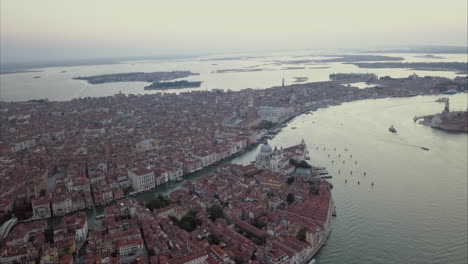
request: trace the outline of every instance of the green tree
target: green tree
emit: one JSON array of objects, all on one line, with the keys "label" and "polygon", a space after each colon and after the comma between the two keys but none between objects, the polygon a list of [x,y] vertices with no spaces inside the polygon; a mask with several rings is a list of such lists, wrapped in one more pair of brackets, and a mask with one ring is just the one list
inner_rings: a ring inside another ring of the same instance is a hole
[{"label": "green tree", "polygon": [[306,233],[304,229],[303,229],[299,230],[299,231],[296,236],[297,239],[302,242],[306,242]]},{"label": "green tree", "polygon": [[252,225],[258,228],[259,229],[263,229],[266,225],[263,221],[257,218],[256,217],[252,223]]},{"label": "green tree", "polygon": [[295,179],[292,175],[291,177],[288,177],[286,183],[289,185],[293,184]]},{"label": "green tree", "polygon": [[234,259],[235,264],[243,264],[244,262],[244,261],[241,257],[237,256],[235,256]]},{"label": "green tree", "polygon": [[209,207],[208,210],[209,218],[213,221],[214,221],[218,218],[220,218],[224,217],[223,207],[220,205],[216,203]]},{"label": "green tree", "polygon": [[199,226],[202,224],[202,221],[196,217],[196,212],[194,211],[190,211],[185,215],[180,219],[180,220],[173,216],[169,217],[171,221],[181,228],[188,232],[192,232],[193,231]]},{"label": "green tree", "polygon": [[165,207],[171,204],[171,201],[166,197],[160,194],[156,198],[150,201],[146,204],[147,208],[148,208],[152,211],[155,209],[157,209]]},{"label": "green tree", "polygon": [[317,184],[313,184],[310,186],[309,193],[309,194],[314,195],[318,195],[319,193],[319,188]]},{"label": "green tree", "polygon": [[46,190],[45,189],[41,189],[39,193],[40,196],[43,197],[45,196],[46,192]]},{"label": "green tree", "polygon": [[286,200],[288,203],[289,204],[293,203],[295,200],[295,195],[292,193],[288,193],[287,198],[286,196]]},{"label": "green tree", "polygon": [[218,245],[220,241],[219,242],[219,238],[216,235],[212,234],[210,234],[207,238],[208,243],[211,245],[213,244]]}]

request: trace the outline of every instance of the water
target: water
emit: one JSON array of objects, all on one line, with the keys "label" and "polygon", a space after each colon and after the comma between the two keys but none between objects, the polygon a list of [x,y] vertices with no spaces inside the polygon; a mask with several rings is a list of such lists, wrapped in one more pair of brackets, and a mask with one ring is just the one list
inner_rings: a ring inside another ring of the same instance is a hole
[{"label": "water", "polygon": [[[252,57],[235,60],[206,60],[209,58],[148,61],[132,61],[115,64],[57,67],[37,69],[42,72],[32,72],[0,75],[0,101],[23,101],[32,99],[69,100],[74,98],[92,96],[109,96],[121,92],[127,94],[160,93],[155,90],[147,91],[143,89],[149,83],[141,82],[130,82],[99,84],[92,85],[82,80],[73,80],[72,77],[131,72],[145,72],[186,70],[201,74],[197,76],[192,76],[183,79],[194,81],[203,81],[200,88],[167,90],[163,92],[176,92],[196,90],[209,90],[216,88],[236,91],[247,88],[258,89],[281,85],[283,76],[286,84],[294,83],[294,77],[307,77],[310,82],[327,81],[329,74],[353,72],[362,73],[374,73],[380,76],[389,75],[393,77],[406,77],[415,72],[421,76],[432,75],[453,78],[459,75],[450,71],[416,71],[409,69],[363,69],[350,64],[334,63],[276,64],[277,61],[308,59],[312,60],[327,59],[327,57],[313,56],[302,53],[294,54],[278,54],[261,57]],[[404,62],[432,62],[453,61],[466,62],[466,56],[462,54],[443,54],[444,59],[437,59],[419,58],[420,54],[378,54],[382,55],[405,57]],[[256,69],[263,67],[264,71],[248,72],[215,73],[216,70],[231,69]],[[284,69],[288,67],[304,67],[304,69]]]},{"label": "water", "polygon": [[[332,232],[327,245],[319,252],[318,259],[323,263],[467,263],[467,182],[468,134],[449,133],[414,123],[412,119],[415,115],[437,113],[443,109],[443,104],[434,102],[437,96],[419,96],[417,97],[357,101],[324,109],[297,117],[272,140],[270,144],[284,147],[297,144],[303,137],[308,145],[312,164],[326,166],[331,175],[334,188],[332,192],[338,215],[332,222]],[[453,110],[464,110],[467,106],[467,94],[459,94],[449,97]],[[257,154],[255,149],[232,162],[247,165]],[[388,128],[392,123],[399,132],[395,134],[389,133]],[[421,150],[420,146],[428,147],[430,151]]]}]

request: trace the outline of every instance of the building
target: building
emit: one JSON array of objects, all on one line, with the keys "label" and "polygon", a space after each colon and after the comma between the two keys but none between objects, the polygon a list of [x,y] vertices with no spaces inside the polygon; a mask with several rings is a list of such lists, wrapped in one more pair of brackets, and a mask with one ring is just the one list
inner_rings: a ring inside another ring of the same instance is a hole
[{"label": "building", "polygon": [[32,200],[33,218],[36,219],[48,218],[51,217],[50,199],[44,197],[40,197]]},{"label": "building", "polygon": [[54,216],[62,216],[66,214],[74,211],[73,208],[73,202],[71,197],[62,195],[54,198],[52,202],[52,209]]},{"label": "building", "polygon": [[140,168],[135,168],[131,170],[128,170],[128,176],[131,182],[133,189],[138,192],[149,190],[155,187],[155,179],[154,172],[142,167],[138,167]]},{"label": "building", "polygon": [[255,167],[258,169],[269,169],[274,171],[278,171],[279,168],[279,164],[283,157],[283,153],[282,149],[278,150],[275,146],[275,150],[272,149],[270,145],[266,142],[261,146],[259,154],[258,152],[257,158],[256,156]]},{"label": "building", "polygon": [[260,119],[270,121],[275,123],[279,122],[288,116],[294,113],[294,108],[290,107],[286,108],[287,107],[280,107],[264,106],[260,106],[258,109],[258,115],[262,118]]},{"label": "building", "polygon": [[294,170],[294,166],[290,164],[290,160],[295,160],[296,162],[300,162],[309,159],[307,147],[303,139],[300,144],[283,149],[283,148],[278,149],[275,147],[274,151],[267,142],[262,145],[259,152],[256,157],[255,164],[256,169],[268,169],[273,171],[280,172],[287,174],[291,174]]},{"label": "building", "polygon": [[125,240],[119,240],[117,243],[117,248],[119,256],[127,256],[141,249],[143,249],[144,245],[144,243],[142,239],[140,238],[141,239]]},{"label": "building", "polygon": [[157,148],[157,145],[159,143],[155,140],[151,138],[147,139],[146,139],[139,142],[135,145],[137,153],[138,152],[143,152]]}]

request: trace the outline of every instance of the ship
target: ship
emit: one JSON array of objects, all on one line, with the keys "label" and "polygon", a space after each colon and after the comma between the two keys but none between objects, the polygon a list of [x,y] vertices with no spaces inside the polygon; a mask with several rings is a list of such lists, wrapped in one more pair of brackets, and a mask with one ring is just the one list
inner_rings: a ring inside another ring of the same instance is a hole
[{"label": "ship", "polygon": [[397,131],[392,124],[389,128],[389,131],[393,133],[396,133]]},{"label": "ship", "polygon": [[449,90],[442,92],[442,94],[446,94],[450,95],[458,93],[457,92],[457,91],[453,89],[450,90]]},{"label": "ship", "polygon": [[436,102],[443,102],[443,103],[447,102],[448,98],[447,97],[441,97],[443,98],[438,98],[438,99],[434,101]]}]

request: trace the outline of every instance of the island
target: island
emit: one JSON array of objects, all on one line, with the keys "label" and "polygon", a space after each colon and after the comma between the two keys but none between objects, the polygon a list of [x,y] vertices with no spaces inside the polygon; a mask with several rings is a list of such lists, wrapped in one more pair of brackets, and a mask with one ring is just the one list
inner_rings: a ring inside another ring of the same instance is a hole
[{"label": "island", "polygon": [[308,81],[308,77],[292,77],[296,80],[294,80],[295,83],[304,82]]},{"label": "island", "polygon": [[335,81],[355,82],[370,82],[377,79],[377,75],[370,73],[333,73],[329,75],[329,79]]},{"label": "island", "polygon": [[223,69],[214,71],[211,73],[225,73],[242,72],[255,72],[260,71],[269,70],[271,69],[263,68],[247,68],[245,69]]},{"label": "island", "polygon": [[331,57],[327,59],[305,59],[293,60],[275,61],[275,64],[312,64],[318,63],[341,62],[351,62],[374,61],[401,61],[405,59],[401,57],[388,56],[376,55],[342,55],[336,54],[338,55],[321,55],[321,57]]},{"label": "island", "polygon": [[452,132],[468,132],[468,111],[450,111],[450,105],[448,97],[445,101],[445,105],[444,109],[441,113],[432,115],[420,116],[415,116],[414,119],[415,122],[420,119],[423,119],[419,123],[430,127]]},{"label": "island", "polygon": [[164,82],[154,82],[150,85],[147,86],[143,89],[148,90],[159,90],[174,89],[191,88],[196,87],[200,87],[202,82],[200,81],[192,81],[180,80],[182,81]]},{"label": "island", "polygon": [[352,64],[357,66],[360,68],[408,68],[416,70],[439,71],[454,71],[460,74],[468,74],[468,64],[464,62],[410,62],[406,63],[398,62],[375,62],[371,63],[347,63]]},{"label": "island", "polygon": [[94,76],[78,77],[72,78],[75,80],[84,80],[91,84],[97,84],[119,82],[156,82],[165,81],[187,77],[193,75],[200,75],[197,73],[193,73],[189,71],[172,71],[170,72],[154,72],[150,73],[140,72],[120,73],[112,74],[98,75]]},{"label": "island", "polygon": [[425,54],[427,55],[414,56],[420,58],[436,59],[444,59],[445,57],[433,55],[431,54]]}]

